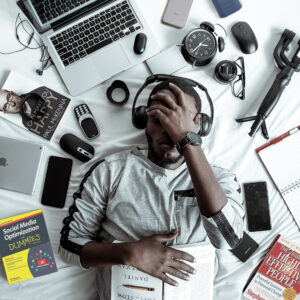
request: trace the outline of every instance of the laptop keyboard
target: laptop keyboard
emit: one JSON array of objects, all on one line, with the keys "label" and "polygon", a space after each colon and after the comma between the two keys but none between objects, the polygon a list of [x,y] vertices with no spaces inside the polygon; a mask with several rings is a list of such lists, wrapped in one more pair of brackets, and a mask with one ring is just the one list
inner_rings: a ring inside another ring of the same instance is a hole
[{"label": "laptop keyboard", "polygon": [[86,3],[90,1],[91,0],[32,0],[32,3],[42,23],[44,24],[59,16],[60,16]]},{"label": "laptop keyboard", "polygon": [[141,25],[137,20],[132,10],[126,1],[122,2],[107,9],[101,12],[67,29],[50,38],[57,52],[65,67],[81,59],[110,44],[131,34],[135,31],[140,29]]}]

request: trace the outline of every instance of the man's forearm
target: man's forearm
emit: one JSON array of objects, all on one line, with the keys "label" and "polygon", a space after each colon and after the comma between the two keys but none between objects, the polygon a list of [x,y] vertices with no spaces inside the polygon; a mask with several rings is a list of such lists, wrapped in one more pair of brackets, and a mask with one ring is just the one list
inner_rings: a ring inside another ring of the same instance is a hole
[{"label": "man's forearm", "polygon": [[86,267],[109,266],[123,264],[127,264],[130,255],[129,250],[131,243],[109,243],[89,242],[83,246],[80,257],[81,264]]},{"label": "man's forearm", "polygon": [[187,145],[183,153],[193,184],[201,213],[207,217],[211,217],[220,211],[224,207],[227,202],[227,199],[214,174],[200,146]]}]

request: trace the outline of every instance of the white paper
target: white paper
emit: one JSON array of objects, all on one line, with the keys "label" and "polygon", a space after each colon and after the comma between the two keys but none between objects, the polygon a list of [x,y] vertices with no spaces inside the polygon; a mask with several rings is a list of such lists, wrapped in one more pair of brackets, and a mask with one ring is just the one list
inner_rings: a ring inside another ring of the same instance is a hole
[{"label": "white paper", "polygon": [[112,266],[111,291],[111,300],[122,300],[126,299],[137,300],[162,300],[162,281],[159,279],[142,272],[135,268],[131,266],[123,265]]},{"label": "white paper", "polygon": [[190,280],[188,281],[183,280],[176,278],[172,278],[179,283],[179,287],[175,287],[167,284],[164,285],[164,300],[192,300],[196,299],[207,300],[213,300],[213,290],[214,270],[215,250],[213,246],[209,244],[205,245],[198,244],[201,246],[184,247],[176,248],[179,250],[190,253],[192,255],[196,258],[196,263],[188,263],[196,269],[196,274],[190,274]]},{"label": "white paper", "polygon": [[258,152],[259,155],[273,180],[285,201],[298,226],[300,227],[300,130],[295,130],[295,132],[281,141],[265,148]]}]

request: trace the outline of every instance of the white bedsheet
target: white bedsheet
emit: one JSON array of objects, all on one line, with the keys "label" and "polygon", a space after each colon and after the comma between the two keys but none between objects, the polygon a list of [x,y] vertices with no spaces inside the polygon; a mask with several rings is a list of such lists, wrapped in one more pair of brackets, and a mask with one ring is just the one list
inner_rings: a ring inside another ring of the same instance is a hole
[{"label": "white bedsheet", "polygon": [[[197,80],[207,87],[215,105],[215,120],[211,134],[204,141],[204,150],[211,163],[234,170],[240,182],[267,181],[271,211],[272,231],[249,233],[261,246],[246,263],[242,263],[228,251],[217,251],[219,266],[214,288],[216,300],[235,300],[242,299],[242,289],[250,274],[266,252],[275,236],[280,233],[300,244],[299,230],[279,194],[253,150],[266,142],[259,131],[253,139],[247,136],[252,123],[238,124],[233,119],[256,114],[258,107],[274,79],[277,72],[273,58],[273,50],[285,28],[295,31],[299,40],[300,30],[299,14],[300,6],[299,0],[282,1],[278,0],[244,0],[242,10],[225,19],[219,19],[210,0],[194,0],[191,13],[186,26],[181,30],[169,27],[160,22],[167,0],[138,1],[163,50],[179,42],[187,32],[204,21],[222,24],[228,31],[225,51],[217,56],[211,64],[203,68],[194,68],[188,67],[177,74]],[[2,218],[42,207],[59,271],[53,274],[8,286],[2,265],[0,269],[0,300],[23,299],[96,299],[95,274],[94,270],[84,271],[76,267],[68,266],[61,261],[57,253],[62,222],[72,201],[72,195],[86,171],[97,160],[109,154],[146,141],[143,131],[136,130],[131,123],[131,108],[134,94],[150,73],[143,63],[72,99],[69,107],[50,142],[39,137],[0,118],[0,135],[44,143],[45,148],[36,191],[32,197],[0,189],[0,218]],[[82,134],[73,115],[73,107],[83,101],[87,102],[99,124],[101,132],[101,137],[91,141],[96,150],[96,158],[85,164],[74,159],[71,181],[69,187],[67,201],[64,209],[58,209],[41,206],[40,201],[47,162],[49,155],[68,156],[60,148],[58,144],[59,139],[64,133],[71,132],[82,138]],[[242,101],[232,96],[229,87],[218,84],[212,77],[214,66],[223,59],[233,59],[242,55],[230,31],[231,25],[242,20],[250,24],[257,36],[259,44],[258,51],[251,55],[244,55],[246,68],[246,100]],[[11,55],[0,55],[0,86],[2,86],[10,70],[15,70],[55,89],[61,90],[68,96],[66,89],[54,67],[49,68],[41,78],[34,71],[41,66],[38,60],[40,56],[40,50],[27,50]],[[300,124],[299,92],[300,74],[295,74],[275,109],[267,120],[270,139]],[[15,4],[15,0],[0,0],[0,52],[20,49],[14,34],[14,24],[18,9]],[[131,93],[130,100],[124,107],[114,106],[107,101],[105,93],[107,88],[115,78],[126,81]],[[148,97],[145,91],[144,98]]]}]

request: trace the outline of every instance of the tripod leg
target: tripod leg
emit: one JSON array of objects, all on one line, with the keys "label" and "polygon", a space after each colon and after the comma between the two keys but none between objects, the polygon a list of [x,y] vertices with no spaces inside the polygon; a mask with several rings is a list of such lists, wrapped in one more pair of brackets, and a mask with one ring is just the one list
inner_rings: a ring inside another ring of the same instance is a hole
[{"label": "tripod leg", "polygon": [[263,121],[262,125],[261,123],[261,128],[263,136],[267,139],[269,139],[268,131],[266,125],[265,121]]},{"label": "tripod leg", "polygon": [[236,118],[236,122],[240,123],[243,122],[252,121],[256,119],[258,117],[256,116],[250,116],[252,117],[248,117],[237,119]]}]

